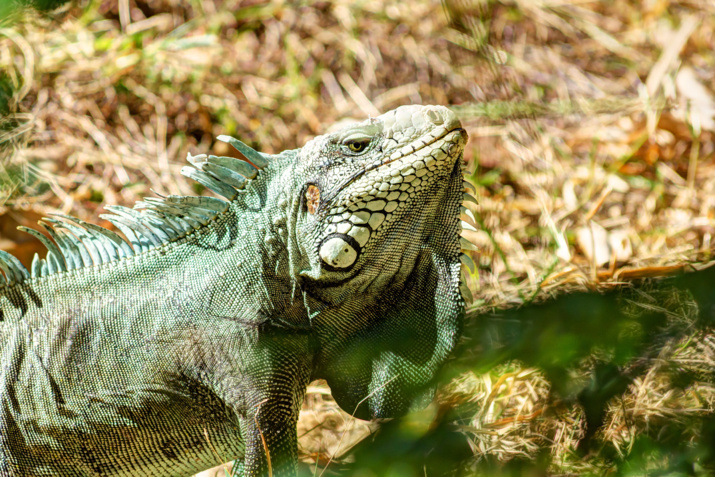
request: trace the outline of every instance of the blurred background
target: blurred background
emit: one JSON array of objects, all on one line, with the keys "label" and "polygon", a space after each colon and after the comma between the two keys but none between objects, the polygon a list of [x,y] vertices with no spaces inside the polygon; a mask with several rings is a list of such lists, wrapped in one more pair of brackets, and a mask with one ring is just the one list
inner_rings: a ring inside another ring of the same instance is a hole
[{"label": "blurred background", "polygon": [[[130,205],[151,193],[211,194],[179,174],[187,153],[231,154],[215,137],[227,133],[267,153],[298,147],[339,121],[373,116],[403,104],[442,104],[455,108],[471,137],[464,158],[480,204],[468,203],[464,236],[477,246],[475,271],[465,271],[471,294],[464,343],[444,374],[436,403],[423,412],[386,425],[356,421],[335,406],[324,383],[312,383],[300,418],[301,452],[305,473],[333,475],[648,475],[713,474],[715,345],[710,332],[708,291],[695,288],[712,280],[707,271],[715,228],[714,96],[715,4],[705,1],[562,0],[326,1],[270,2],[230,0],[24,0],[0,4],[0,247],[29,264],[35,252],[44,254],[38,241],[15,230],[17,224],[36,228],[40,217],[61,211],[112,228],[98,217],[105,204]],[[688,279],[652,281],[686,272]]]}]

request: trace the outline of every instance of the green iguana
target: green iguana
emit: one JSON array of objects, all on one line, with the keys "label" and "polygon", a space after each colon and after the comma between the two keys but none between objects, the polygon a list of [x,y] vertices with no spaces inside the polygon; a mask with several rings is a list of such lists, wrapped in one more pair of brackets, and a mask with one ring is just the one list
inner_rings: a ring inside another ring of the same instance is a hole
[{"label": "green iguana", "polygon": [[29,273],[15,257],[0,251],[0,353],[0,475],[188,475],[233,458],[237,475],[294,475],[297,467],[296,421],[307,384],[318,377],[326,379],[339,406],[362,419],[395,417],[430,401],[433,376],[459,339],[464,306],[460,288],[460,261],[468,260],[460,252],[460,206],[465,194],[461,159],[467,135],[452,111],[440,106],[406,106],[308,142],[303,148],[268,156],[235,139],[220,135],[248,159],[199,155],[181,172],[225,198],[171,196],[145,199],[132,209],[109,205],[107,219],[127,237],[69,216],[55,216],[40,223],[51,238],[26,228],[48,248],[46,259],[35,258]]}]

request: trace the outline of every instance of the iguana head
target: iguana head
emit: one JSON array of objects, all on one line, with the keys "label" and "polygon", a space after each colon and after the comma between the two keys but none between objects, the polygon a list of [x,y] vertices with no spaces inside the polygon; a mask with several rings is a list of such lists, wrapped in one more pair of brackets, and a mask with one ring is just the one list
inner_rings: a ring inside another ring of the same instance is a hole
[{"label": "iguana head", "polygon": [[427,398],[426,390],[439,367],[453,347],[460,331],[463,303],[459,290],[460,274],[459,215],[463,196],[462,153],[467,137],[455,114],[441,106],[407,106],[318,138],[301,148],[296,164],[303,184],[296,184],[301,193],[295,236],[304,258],[299,275],[312,326],[318,337],[319,347],[316,377],[326,378],[338,403],[347,411],[363,418],[396,416]]}]

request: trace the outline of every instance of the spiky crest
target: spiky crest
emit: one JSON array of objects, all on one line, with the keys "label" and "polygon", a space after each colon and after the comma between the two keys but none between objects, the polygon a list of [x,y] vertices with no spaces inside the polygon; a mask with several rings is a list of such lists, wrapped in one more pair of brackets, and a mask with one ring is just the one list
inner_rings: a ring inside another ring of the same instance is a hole
[{"label": "spiky crest", "polygon": [[159,246],[179,240],[194,231],[206,226],[229,207],[229,202],[234,200],[249,181],[256,178],[260,170],[267,166],[270,155],[260,153],[237,139],[222,135],[216,139],[229,143],[249,160],[201,154],[196,156],[188,154],[187,159],[194,167],[183,167],[181,173],[229,200],[203,196],[184,196],[172,195],[145,199],[136,203],[133,208],[109,205],[105,208],[112,213],[99,215],[117,227],[125,238],[109,230],[68,215],[55,214],[53,218],[44,218],[38,222],[48,233],[49,238],[38,231],[24,227],[17,227],[39,239],[47,249],[47,256],[42,260],[35,254],[30,273],[17,258],[0,250],[0,286],[16,284],[32,278],[42,277],[59,272],[97,265],[137,255]]}]

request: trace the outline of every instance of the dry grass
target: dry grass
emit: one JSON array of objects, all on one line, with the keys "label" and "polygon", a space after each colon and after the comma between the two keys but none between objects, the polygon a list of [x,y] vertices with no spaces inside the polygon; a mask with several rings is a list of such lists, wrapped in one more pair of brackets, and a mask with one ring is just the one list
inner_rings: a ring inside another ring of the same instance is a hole
[{"label": "dry grass", "polygon": [[[196,0],[104,0],[87,9],[73,6],[53,21],[35,16],[0,30],[0,66],[15,89],[15,113],[4,118],[0,134],[0,247],[29,261],[37,245],[13,231],[15,224],[32,225],[40,216],[59,211],[86,219],[96,217],[103,203],[129,204],[154,191],[188,194],[198,192],[178,174],[187,151],[229,153],[213,137],[231,133],[269,153],[295,147],[342,117],[372,115],[405,103],[455,104],[471,137],[466,155],[480,205],[468,204],[477,218],[476,231],[463,234],[481,249],[473,255],[480,271],[467,279],[475,299],[470,314],[511,307],[575,290],[612,288],[634,278],[668,275],[710,260],[715,222],[714,100],[711,70],[715,64],[715,8],[706,1],[499,1],[457,0],[399,3],[376,0],[291,3]],[[548,448],[556,458],[552,472],[601,473],[608,464],[576,458],[573,451],[584,431],[580,409],[552,401],[549,384],[539,372],[510,363],[482,375],[466,374],[440,392],[444,402],[476,403],[479,410],[464,427],[478,460],[487,454],[506,460]],[[672,386],[667,368],[713,366],[713,341],[709,336],[664,346],[660,359],[609,407],[608,421],[598,438],[625,456],[634,435],[658,428],[658,423],[712,412],[715,393],[706,381],[684,390]],[[335,466],[351,445],[371,431],[365,423],[353,423],[317,385],[309,390],[299,430],[304,461]]]}]

